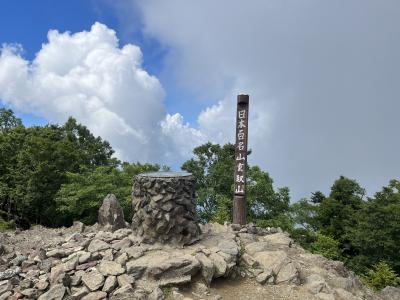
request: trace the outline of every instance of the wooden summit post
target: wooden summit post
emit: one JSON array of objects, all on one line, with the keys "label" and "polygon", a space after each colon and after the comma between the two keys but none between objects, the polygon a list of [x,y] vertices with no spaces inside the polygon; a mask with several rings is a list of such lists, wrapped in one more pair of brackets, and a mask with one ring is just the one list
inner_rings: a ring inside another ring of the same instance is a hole
[{"label": "wooden summit post", "polygon": [[233,204],[233,223],[242,225],[246,224],[246,177],[247,155],[248,133],[248,123],[249,101],[249,96],[240,94],[237,97],[236,131],[235,158],[235,167],[234,176],[235,188]]}]

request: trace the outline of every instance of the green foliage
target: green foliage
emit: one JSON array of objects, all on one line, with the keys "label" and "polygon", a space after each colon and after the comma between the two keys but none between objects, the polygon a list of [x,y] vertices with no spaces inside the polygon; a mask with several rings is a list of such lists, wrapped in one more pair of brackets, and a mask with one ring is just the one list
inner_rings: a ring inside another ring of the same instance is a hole
[{"label": "green foliage", "polygon": [[288,187],[280,188],[276,193],[273,188],[273,181],[267,172],[262,171],[259,167],[253,166],[248,169],[247,192],[247,199],[249,220],[255,222],[260,219],[274,219],[288,211],[290,199],[289,191]]},{"label": "green foliage", "polygon": [[[199,214],[200,218],[204,221],[212,220],[216,220],[223,222],[231,214],[232,204],[224,199],[230,198],[233,193],[233,181],[234,159],[235,148],[231,143],[223,146],[207,143],[194,149],[193,152],[196,158],[187,161],[182,165],[182,169],[192,173],[196,177],[197,183]],[[218,210],[218,217],[216,215]]]},{"label": "green foliage", "polygon": [[384,260],[391,265],[398,274],[400,274],[400,245],[399,241],[400,237],[400,182],[396,180],[392,180],[387,187],[384,187],[381,192],[376,193],[374,198],[370,198],[363,205],[354,217],[356,221],[355,226],[349,227],[346,233],[346,237],[350,241],[356,252],[350,263],[351,267],[361,272],[372,265]]},{"label": "green foliage", "polygon": [[[214,221],[222,223],[225,221],[231,221],[232,211],[232,205],[234,182],[233,174],[234,170],[234,162],[235,146],[231,144],[227,144],[222,146],[215,144],[207,143],[194,149],[193,151],[195,158],[188,160],[182,165],[182,169],[192,173],[197,178],[198,208],[199,216],[203,222]],[[257,222],[260,220],[280,218],[283,221],[281,214],[288,210],[290,199],[288,188],[282,188],[275,192],[273,188],[273,182],[268,173],[264,172],[257,166],[247,167],[247,209],[249,222]]]},{"label": "green foliage", "polygon": [[256,221],[256,225],[262,227],[266,228],[269,227],[276,227],[274,228],[280,227],[282,230],[290,232],[294,229],[293,228],[294,224],[292,220],[288,215],[288,214],[283,213],[278,215],[271,218],[261,219],[257,219]]},{"label": "green foliage", "polygon": [[342,243],[347,242],[344,240],[346,229],[354,226],[355,222],[354,215],[363,203],[362,198],[365,192],[354,179],[352,180],[342,176],[337,180],[335,181],[331,189],[331,192],[328,198],[324,199],[317,208],[316,220],[319,224],[319,229],[323,235],[331,236]]},{"label": "green foliage", "polygon": [[10,219],[10,217],[8,213],[0,210],[0,232],[7,231],[7,230],[11,230],[15,229],[15,224],[14,220]]},{"label": "green foliage", "polygon": [[222,147],[208,143],[194,149],[193,151],[197,159],[191,159],[183,164],[182,169],[191,172],[196,177],[197,181],[199,215],[203,221],[210,220],[215,220],[221,222],[225,221],[230,214],[231,210],[231,203],[225,200],[233,190],[233,168],[234,146],[229,144]]},{"label": "green foliage", "polygon": [[315,218],[317,211],[317,206],[311,203],[306,199],[304,198],[299,201],[291,205],[290,210],[290,214],[291,218],[297,227],[304,229],[305,231],[309,231],[314,232],[318,228],[318,224]]},{"label": "green foliage", "polygon": [[317,204],[321,203],[326,199],[325,195],[321,192],[319,191],[315,191],[317,192],[312,193],[311,200],[312,203]]},{"label": "green foliage", "polygon": [[382,261],[372,266],[372,267],[365,275],[361,277],[363,282],[373,289],[376,290],[380,290],[387,286],[400,287],[400,278],[386,262]]},{"label": "green foliage", "polygon": [[0,133],[0,209],[12,214],[21,226],[25,227],[32,223],[50,226],[62,225],[55,216],[56,210],[55,196],[61,185],[66,181],[68,172],[79,173],[81,169],[90,168],[101,165],[116,166],[117,162],[111,158],[113,151],[108,142],[104,141],[99,137],[94,137],[85,126],[76,123],[71,117],[64,126],[52,125],[41,127],[26,128],[22,126],[20,120],[14,117],[11,111],[2,110],[0,116],[2,129]]},{"label": "green foliage", "polygon": [[217,194],[215,195],[216,207],[217,205],[215,212],[209,221],[214,222],[221,223],[221,224],[225,222],[226,221],[230,221],[231,217],[232,205],[232,199],[225,196],[225,195],[221,194]]},{"label": "green foliage", "polygon": [[326,197],[320,192],[313,193],[310,201],[304,199],[291,205],[290,215],[295,225],[289,233],[304,247],[328,257],[343,260],[348,267],[360,274],[367,272],[372,266],[377,264],[381,261],[386,261],[393,269],[395,273],[400,274],[400,245],[399,241],[400,233],[400,181],[392,180],[388,186],[383,188],[381,192],[376,193],[374,197],[363,200],[365,192],[356,181],[342,176],[332,185],[330,196]]},{"label": "green foliage", "polygon": [[161,167],[157,165],[143,164],[137,163],[135,164],[123,163],[121,168],[117,168],[113,166],[100,166],[93,169],[86,169],[80,173],[67,173],[67,182],[62,185],[57,195],[56,201],[57,205],[57,212],[62,224],[66,224],[70,225],[75,220],[80,220],[88,225],[97,222],[98,210],[105,196],[110,193],[115,194],[124,210],[124,215],[127,221],[132,218],[131,211],[131,192],[132,178],[136,175],[143,172],[158,171]]},{"label": "green foliage", "polygon": [[2,232],[15,229],[15,223],[12,219],[12,221],[5,221],[4,219],[0,218],[0,232]]},{"label": "green foliage", "polygon": [[322,255],[330,259],[338,259],[340,255],[339,248],[339,242],[332,238],[328,236],[326,236],[322,234],[317,234],[317,239],[313,242],[311,247],[314,253]]},{"label": "green foliage", "polygon": [[22,126],[22,120],[16,117],[11,109],[0,108],[0,132],[3,132],[16,127],[21,126]]}]

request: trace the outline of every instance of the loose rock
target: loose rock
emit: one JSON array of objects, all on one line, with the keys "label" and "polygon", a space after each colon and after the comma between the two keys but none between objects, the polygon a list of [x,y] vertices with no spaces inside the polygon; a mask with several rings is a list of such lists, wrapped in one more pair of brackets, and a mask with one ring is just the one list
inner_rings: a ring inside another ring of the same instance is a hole
[{"label": "loose rock", "polygon": [[99,289],[103,286],[105,280],[104,277],[97,269],[93,268],[88,272],[82,275],[82,282],[87,286],[90,291],[95,291]]}]

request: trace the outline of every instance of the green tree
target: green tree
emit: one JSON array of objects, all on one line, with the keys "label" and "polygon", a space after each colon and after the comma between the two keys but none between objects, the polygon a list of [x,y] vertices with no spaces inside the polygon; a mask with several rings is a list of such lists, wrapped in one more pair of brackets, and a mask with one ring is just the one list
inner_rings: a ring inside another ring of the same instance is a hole
[{"label": "green tree", "polygon": [[357,213],[354,217],[356,224],[348,229],[346,236],[350,241],[356,252],[350,263],[352,268],[363,272],[372,265],[384,260],[393,267],[396,272],[400,274],[400,213],[400,181],[396,180],[392,180],[389,184],[367,201]]},{"label": "green tree", "polygon": [[135,164],[123,163],[120,169],[113,166],[99,166],[94,169],[88,168],[80,173],[67,173],[67,182],[63,184],[58,192],[56,200],[58,218],[62,224],[70,225],[75,220],[79,220],[87,224],[94,224],[97,220],[98,212],[103,200],[107,194],[111,193],[115,194],[120,203],[123,208],[125,217],[127,221],[131,219],[131,202],[132,178],[136,175],[140,173],[160,170],[160,166],[156,165],[135,163]]},{"label": "green tree", "polygon": [[235,149],[233,144],[227,144],[221,147],[217,144],[207,143],[195,148],[193,151],[195,158],[189,160],[184,163],[181,168],[191,173],[196,177],[198,198],[199,216],[204,221],[217,220],[222,222],[226,220],[226,216],[230,216],[232,207],[231,201],[226,200],[231,199],[233,194],[233,181],[234,159]]},{"label": "green tree", "polygon": [[258,166],[249,167],[247,174],[248,178],[247,183],[247,191],[248,207],[250,220],[263,219],[272,219],[285,212],[288,210],[290,201],[289,190],[288,188],[282,188],[275,192],[273,186],[273,181],[267,172],[262,171]]},{"label": "green tree", "polygon": [[289,230],[292,237],[298,242],[306,249],[311,249],[311,244],[315,241],[317,237],[316,233],[318,230],[318,223],[316,219],[316,214],[318,205],[319,204],[315,205],[313,200],[309,201],[305,197],[299,201],[294,203],[290,207],[289,214],[291,219],[293,223],[293,227]]},{"label": "green tree", "polygon": [[3,132],[10,129],[20,126],[22,126],[22,120],[14,115],[14,112],[10,109],[0,108],[0,132]]},{"label": "green tree", "polygon": [[115,159],[111,159],[114,152],[108,141],[102,140],[102,137],[96,137],[83,125],[78,123],[74,118],[70,117],[67,121],[63,126],[62,129],[64,133],[66,141],[71,142],[76,148],[79,152],[79,165],[90,166],[111,165],[115,165],[119,162]]},{"label": "green tree", "polygon": [[25,137],[26,139],[27,131],[22,125],[6,131],[0,131],[0,206],[0,210],[6,211],[8,217],[15,211],[17,200],[13,192],[18,182],[16,177],[14,174],[17,163],[19,151],[23,148]]},{"label": "green tree", "polygon": [[323,202],[326,198],[326,197],[322,192],[318,191],[317,191],[313,193],[312,192],[311,201],[311,202],[315,204],[319,204]]},{"label": "green tree", "polygon": [[317,229],[317,225],[315,219],[316,211],[317,207],[311,203],[305,198],[304,198],[299,201],[291,205],[290,212],[291,217],[297,226],[304,229],[304,230],[311,231],[316,231]]},{"label": "green tree", "polygon": [[60,225],[54,216],[56,209],[55,196],[61,186],[66,180],[66,172],[79,173],[81,169],[95,167],[101,165],[116,165],[117,161],[111,158],[113,151],[108,142],[93,136],[86,127],[77,123],[74,119],[70,118],[64,126],[52,125],[41,127],[37,126],[28,128],[23,127],[11,111],[2,112],[1,118],[4,130],[0,131],[0,169],[1,173],[0,182],[0,209],[7,212],[7,216],[13,216],[19,225],[25,227],[32,223],[38,223],[49,226]]},{"label": "green tree", "polygon": [[355,213],[360,209],[363,202],[362,199],[366,191],[354,180],[342,176],[333,183],[329,197],[324,199],[317,208],[316,220],[319,224],[319,229],[322,234],[333,237],[336,240],[340,241],[342,245],[348,242],[344,239],[347,228],[353,227],[356,222],[354,218]]},{"label": "green tree", "polygon": [[[234,164],[235,146],[231,144],[221,146],[217,144],[207,143],[194,149],[193,151],[195,158],[188,160],[182,165],[182,169],[192,173],[197,179],[198,206],[199,215],[203,221],[216,221],[218,222],[231,221],[234,180],[233,176],[234,168]],[[281,221],[288,221],[284,213],[286,212],[289,206],[290,198],[288,188],[282,188],[275,192],[273,188],[273,182],[268,173],[264,172],[258,166],[247,166],[247,209],[249,222],[253,222],[268,226],[274,218]],[[260,221],[268,219],[270,223]]]}]

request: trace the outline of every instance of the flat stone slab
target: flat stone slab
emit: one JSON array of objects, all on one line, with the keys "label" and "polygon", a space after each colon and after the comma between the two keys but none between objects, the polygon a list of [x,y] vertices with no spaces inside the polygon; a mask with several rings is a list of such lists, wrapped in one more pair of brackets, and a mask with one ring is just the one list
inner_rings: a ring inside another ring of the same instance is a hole
[{"label": "flat stone slab", "polygon": [[164,172],[151,172],[138,174],[137,176],[143,177],[158,178],[170,178],[183,177],[187,177],[192,176],[192,174],[188,172],[172,172],[166,171]]}]

